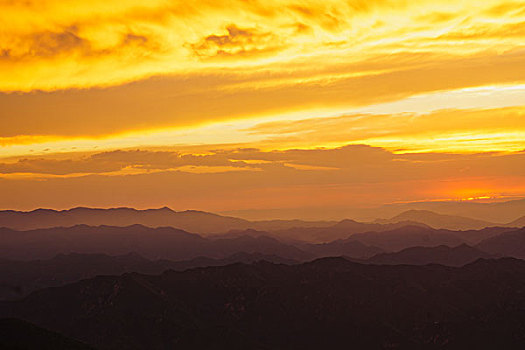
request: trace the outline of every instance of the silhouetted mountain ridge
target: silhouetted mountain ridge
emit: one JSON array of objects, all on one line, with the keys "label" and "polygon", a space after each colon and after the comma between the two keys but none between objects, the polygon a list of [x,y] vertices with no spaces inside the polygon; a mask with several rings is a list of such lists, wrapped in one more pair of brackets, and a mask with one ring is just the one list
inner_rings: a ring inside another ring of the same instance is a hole
[{"label": "silhouetted mountain ridge", "polygon": [[109,255],[122,255],[131,252],[135,252],[149,259],[156,259],[185,260],[201,256],[216,258],[223,258],[239,252],[270,254],[275,254],[285,258],[300,260],[312,258],[312,256],[296,247],[267,236],[254,237],[244,236],[229,238],[206,238],[181,230],[170,227],[151,228],[140,225],[134,225],[126,227],[118,227],[105,225],[94,227],[83,225],[79,225],[71,227],[62,227],[24,231],[16,231],[0,227],[0,258],[28,260],[39,259],[49,259],[60,253],[101,253]]},{"label": "silhouetted mountain ridge", "polygon": [[416,265],[439,264],[447,266],[462,266],[471,263],[480,259],[485,259],[494,258],[494,256],[473,247],[464,244],[454,247],[450,247],[442,245],[435,247],[412,247],[393,253],[385,253],[379,254],[367,260],[366,263],[383,264],[399,264]]},{"label": "silhouetted mountain ridge", "polygon": [[459,245],[465,242],[453,232],[436,230],[430,228],[426,226],[410,225],[383,232],[368,232],[353,234],[342,242],[358,241],[368,245],[377,247],[386,251],[398,251],[407,248],[416,246],[429,247],[442,245],[453,246]]},{"label": "silhouetted mountain ridge", "polygon": [[169,269],[182,271],[191,268],[213,266],[222,266],[238,262],[249,263],[264,260],[275,263],[295,264],[299,261],[280,257],[274,254],[270,255],[255,253],[239,252],[222,259],[215,259],[207,257],[197,257],[193,259],[183,261],[159,260],[155,261],[149,260],[135,253],[117,256],[111,256],[103,254],[80,254],[76,253],[66,254],[60,254],[48,260],[18,261],[12,261],[4,260],[0,262],[0,300],[20,298],[35,290],[58,286],[101,275],[120,275],[127,272],[134,272],[150,274],[158,274]]},{"label": "silhouetted mountain ridge", "polygon": [[497,254],[497,255],[513,257],[521,259],[525,259],[525,227],[519,229],[515,229],[511,231],[503,233],[497,236],[489,238],[479,243],[476,247],[491,254]]},{"label": "silhouetted mountain ridge", "polygon": [[[94,227],[82,224],[71,227],[61,227],[23,231],[17,231],[0,227],[0,258],[20,260],[49,259],[61,253],[74,253],[120,255],[135,252],[149,259],[187,260],[202,256],[219,259],[241,252],[275,255],[289,259],[302,261],[324,256],[344,255],[354,258],[365,259],[382,252],[393,252],[412,247],[430,247],[443,245],[454,247],[463,243],[476,244],[487,238],[493,237],[517,230],[515,228],[495,227],[478,230],[464,231],[436,230],[426,226],[415,225],[403,226],[392,230],[374,231],[344,235],[345,239],[338,239],[325,243],[315,244],[279,237],[277,233],[252,230],[232,231],[224,235],[217,235],[205,237],[170,227],[151,228],[137,224],[125,227],[119,227],[103,225]],[[336,236],[343,235],[343,231],[337,231]]]},{"label": "silhouetted mountain ridge", "polygon": [[[126,207],[105,209],[81,207],[66,210],[38,209],[27,212],[8,210],[0,211],[0,226],[18,230],[25,230],[58,227],[69,227],[82,224],[90,226],[127,226],[138,224],[154,228],[159,227],[173,227],[190,232],[209,235],[232,231],[254,230],[268,232],[275,236],[283,239],[309,241],[315,243],[324,243],[339,239],[343,239],[351,234],[375,231],[387,231],[409,225],[425,226],[439,229],[462,230],[476,230],[497,225],[492,222],[453,215],[440,214],[426,210],[409,210],[387,220],[379,219],[373,222],[360,222],[349,219],[345,219],[338,222],[328,221],[274,220],[250,221],[197,210],[174,211],[168,207],[140,210]],[[525,225],[521,218],[510,223],[501,226],[509,227]]]},{"label": "silhouetted mountain ridge", "polygon": [[105,209],[97,208],[78,207],[66,210],[38,209],[26,212],[9,210],[0,211],[0,227],[6,227],[18,230],[25,230],[56,227],[69,227],[79,224],[85,224],[91,226],[105,225],[110,226],[129,226],[135,224],[139,224],[150,227],[168,226],[196,233],[217,233],[232,230],[256,229],[261,230],[289,228],[296,226],[326,226],[334,223],[320,221],[312,222],[297,220],[267,220],[256,222],[252,222],[242,219],[196,210],[174,211],[167,207],[156,209],[148,209],[140,210],[126,207]]},{"label": "silhouetted mountain ridge", "polygon": [[416,226],[427,227],[427,225],[413,222],[401,222],[390,224],[363,223],[348,219],[345,219],[331,226],[325,227],[296,227],[284,230],[271,231],[276,236],[294,240],[311,242],[316,243],[327,243],[335,240],[348,238],[350,236],[354,234],[374,231],[379,232],[388,231],[410,225]]},{"label": "silhouetted mountain ridge", "polygon": [[512,227],[516,227],[520,228],[525,227],[525,216],[523,216],[507,224],[507,226]]},{"label": "silhouetted mountain ridge", "polygon": [[397,215],[387,220],[385,219],[379,219],[374,222],[385,224],[401,222],[406,221],[410,221],[422,223],[436,229],[465,230],[482,229],[486,227],[497,226],[499,225],[492,222],[453,215],[440,214],[427,210],[418,210],[412,209]]}]

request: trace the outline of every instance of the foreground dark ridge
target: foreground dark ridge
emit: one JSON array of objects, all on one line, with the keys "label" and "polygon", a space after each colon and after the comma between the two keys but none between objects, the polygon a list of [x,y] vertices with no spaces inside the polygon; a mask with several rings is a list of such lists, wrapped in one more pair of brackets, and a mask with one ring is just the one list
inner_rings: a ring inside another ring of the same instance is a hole
[{"label": "foreground dark ridge", "polygon": [[300,263],[295,260],[283,258],[275,255],[268,255],[240,252],[220,260],[207,257],[198,257],[190,260],[178,261],[164,260],[149,260],[135,253],[117,256],[111,256],[103,254],[60,254],[51,259],[45,260],[21,261],[0,260],[0,300],[12,300],[21,298],[36,290],[48,287],[54,287],[102,275],[119,275],[129,272],[135,272],[147,274],[159,274],[167,270],[183,271],[192,268],[214,266],[222,266],[238,262],[249,263],[263,260],[275,263],[294,264]]},{"label": "foreground dark ridge", "polygon": [[103,349],[346,349],[350,348],[363,349],[523,349],[525,345],[525,262],[513,259],[480,260],[459,268],[435,265],[421,266],[394,266],[362,265],[340,258],[325,258],[309,263],[291,266],[262,262],[249,265],[237,264],[220,267],[201,268],[182,272],[167,271],[158,277],[133,273],[115,277],[98,277],[62,287],[41,290],[20,301],[0,303],[0,316],[20,318]]},{"label": "foreground dark ridge", "polygon": [[[180,271],[198,267],[222,266],[234,263],[249,263],[261,261],[291,265],[301,263],[296,260],[288,259],[275,255],[239,252],[226,258],[220,259],[201,257],[183,261],[157,260],[149,260],[135,253],[117,256],[111,256],[103,254],[61,254],[49,260],[19,261],[0,260],[0,300],[11,300],[18,299],[27,295],[31,292],[42,288],[59,286],[100,275],[120,275],[127,272],[135,272],[149,274],[158,274],[170,269]],[[440,246],[436,247],[414,247],[393,253],[381,253],[368,259],[351,259],[360,263],[381,264],[401,264],[416,265],[439,264],[449,266],[462,266],[482,258],[493,258],[494,256],[467,245],[462,245],[455,247]]]},{"label": "foreground dark ridge", "polygon": [[17,319],[0,319],[0,349],[13,350],[29,350],[33,349],[48,350],[94,350],[94,348],[76,340],[68,338],[60,334],[39,327],[33,324]]}]

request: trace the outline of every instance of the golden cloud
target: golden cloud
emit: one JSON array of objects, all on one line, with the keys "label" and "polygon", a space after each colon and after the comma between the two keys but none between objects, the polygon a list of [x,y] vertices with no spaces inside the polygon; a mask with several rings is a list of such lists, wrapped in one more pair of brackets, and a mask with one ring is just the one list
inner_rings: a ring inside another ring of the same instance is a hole
[{"label": "golden cloud", "polygon": [[[420,54],[407,57],[389,56],[365,63],[358,67],[364,74],[353,75],[354,66],[341,64],[335,72],[326,68],[310,77],[307,72],[293,73],[278,73],[259,72],[252,74],[225,71],[221,74],[201,76],[197,75],[174,78],[153,79],[106,89],[73,90],[24,94],[0,94],[0,137],[10,137],[22,135],[95,136],[115,134],[130,131],[171,127],[184,127],[235,119],[248,119],[293,111],[308,111],[316,108],[351,109],[352,107],[395,100],[421,93],[503,83],[511,84],[525,79],[525,51],[472,57],[467,59],[449,57],[448,59]],[[378,72],[379,67],[386,65],[397,66],[391,70]]]},{"label": "golden cloud", "polygon": [[[105,86],[120,84],[155,75],[218,72],[228,68],[250,71],[264,70],[279,71],[282,64],[305,65],[314,73],[321,61],[325,66],[332,62],[358,62],[364,59],[372,60],[394,53],[412,54],[427,51],[440,55],[447,53],[464,57],[493,50],[508,51],[522,46],[524,13],[522,3],[493,0],[481,3],[473,0],[458,2],[448,0],[415,2],[379,0],[323,1],[314,0],[224,1],[161,1],[111,0],[105,1],[55,0],[15,2],[3,0],[0,17],[3,27],[0,36],[0,67],[4,73],[0,81],[0,91],[48,90]],[[209,60],[210,57],[229,57],[225,60]]]}]

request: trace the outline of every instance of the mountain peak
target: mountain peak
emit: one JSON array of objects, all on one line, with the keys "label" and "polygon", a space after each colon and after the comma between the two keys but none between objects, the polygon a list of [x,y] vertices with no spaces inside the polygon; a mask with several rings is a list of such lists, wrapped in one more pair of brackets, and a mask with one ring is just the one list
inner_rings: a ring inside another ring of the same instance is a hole
[{"label": "mountain peak", "polygon": [[164,206],[156,210],[160,211],[171,212],[175,212],[172,209],[166,206]]},{"label": "mountain peak", "polygon": [[460,230],[479,229],[491,226],[495,226],[496,224],[491,222],[460,216],[442,214],[427,210],[415,209],[410,209],[399,214],[387,220],[379,220],[376,222],[385,223],[393,223],[403,221],[412,221],[425,224],[433,228],[440,229]]}]

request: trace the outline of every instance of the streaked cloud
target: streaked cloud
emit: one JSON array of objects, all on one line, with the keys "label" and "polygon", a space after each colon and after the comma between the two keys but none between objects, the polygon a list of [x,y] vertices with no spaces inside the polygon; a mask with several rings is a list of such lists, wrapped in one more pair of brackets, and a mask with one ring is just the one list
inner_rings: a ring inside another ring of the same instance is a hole
[{"label": "streaked cloud", "polygon": [[289,146],[299,143],[310,146],[346,143],[350,141],[388,148],[399,152],[446,151],[472,152],[501,151],[519,151],[525,149],[525,109],[521,106],[496,109],[452,110],[440,110],[426,114],[408,113],[378,115],[368,114],[359,114],[328,118],[317,118],[292,121],[278,121],[259,124],[246,131],[267,136],[267,142],[274,145]]},{"label": "streaked cloud", "polygon": [[334,174],[343,172],[345,180],[380,179],[385,175],[381,169],[390,174],[383,180],[388,179],[394,172],[402,179],[429,178],[459,174],[473,176],[477,174],[490,175],[525,175],[525,168],[519,167],[525,159],[525,152],[503,153],[483,153],[465,154],[443,153],[405,153],[397,154],[378,147],[373,147],[366,145],[348,145],[343,147],[333,148],[295,149],[267,151],[253,148],[221,149],[198,153],[184,153],[172,151],[137,150],[119,150],[108,152],[101,152],[79,157],[73,154],[69,157],[57,157],[52,155],[44,157],[21,158],[16,161],[0,163],[0,174],[27,173],[38,177],[39,174],[66,175],[74,174],[78,176],[85,175],[110,173],[129,168],[140,170],[146,173],[152,170],[175,170],[190,166],[206,167],[211,168],[215,167],[244,168],[255,171],[270,171],[288,169],[311,171],[337,170]]},{"label": "streaked cloud", "polygon": [[39,2],[3,1],[0,16],[3,27],[0,37],[0,96],[0,138],[11,138],[10,143],[32,136],[62,138],[97,137],[170,128],[183,128],[234,120],[248,120],[292,113],[331,109],[341,114],[350,109],[405,99],[418,95],[483,86],[518,85],[525,81],[524,10],[521,2],[489,1],[420,1],[416,2],[377,0],[325,1],[306,0],[228,1],[116,1],[46,0]]},{"label": "streaked cloud", "polygon": [[[252,147],[269,150],[295,148],[338,147],[348,144],[365,144],[384,148],[398,153],[409,152],[460,152],[465,153],[495,151],[502,152],[513,152],[525,149],[524,106],[513,106],[522,102],[520,96],[525,90],[501,88],[503,93],[499,94],[490,89],[480,89],[415,98],[382,105],[367,106],[352,113],[340,115],[327,110],[308,114],[298,113],[281,115],[276,117],[234,121],[184,128],[171,128],[112,135],[105,137],[78,137],[74,138],[50,136],[46,137],[12,137],[0,138],[0,158],[46,155],[76,152],[80,154],[142,147],[189,152],[221,148]],[[457,102],[460,107],[479,104],[484,107],[499,104],[512,106],[498,108],[454,108],[433,110],[440,106],[454,106]],[[394,113],[383,113],[388,110],[398,111]]]},{"label": "streaked cloud", "polygon": [[[420,56],[420,67],[370,75],[338,78],[322,77],[313,81],[290,85],[277,81],[271,87],[234,87],[250,77],[236,74],[174,79],[155,79],[108,89],[96,89],[24,94],[0,94],[0,103],[3,107],[0,122],[0,137],[9,137],[21,135],[92,136],[108,135],[125,132],[172,127],[186,127],[224,121],[253,119],[302,111],[306,115],[310,110],[328,109],[344,111],[355,107],[396,100],[422,93],[438,90],[448,90],[504,82],[509,83],[525,78],[525,70],[520,67],[525,61],[525,51],[520,52],[466,60],[440,62],[427,62]],[[266,73],[259,72],[260,80]],[[488,65],[488,60],[492,60],[493,65]]]},{"label": "streaked cloud", "polygon": [[14,174],[18,173],[35,174],[46,174],[57,175],[80,174],[107,173],[119,171],[128,168],[140,169],[145,171],[173,169],[188,166],[221,167],[227,167],[236,168],[249,167],[252,165],[239,161],[231,161],[226,155],[213,153],[204,155],[196,154],[181,154],[177,152],[155,151],[144,151],[140,150],[128,151],[115,150],[117,151],[97,153],[88,156],[65,159],[55,159],[50,157],[44,158],[40,157],[19,159],[15,162],[5,163],[0,163],[0,174]]},{"label": "streaked cloud", "polygon": [[[27,1],[21,2],[3,1],[1,19],[3,25],[0,67],[10,69],[0,81],[0,89],[6,91],[48,90],[105,86],[120,84],[155,75],[185,75],[189,72],[207,74],[233,68],[248,73],[260,70],[284,71],[288,63],[313,75],[318,70],[320,61],[326,68],[342,62],[351,63],[353,73],[363,62],[376,60],[391,54],[409,57],[416,53],[431,53],[465,58],[494,51],[505,52],[522,46],[523,3],[492,0],[481,3],[474,1],[427,0],[415,2],[379,0],[368,1],[356,0],[346,1],[286,0],[252,1],[231,0],[218,2],[203,0],[189,2],[176,0],[139,2],[134,0],[120,1],[68,1],[49,0],[38,2]],[[389,69],[393,64],[384,63],[381,69]]]}]

